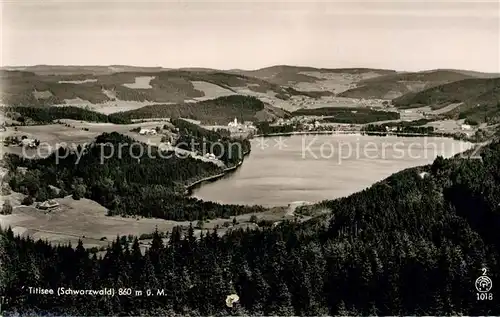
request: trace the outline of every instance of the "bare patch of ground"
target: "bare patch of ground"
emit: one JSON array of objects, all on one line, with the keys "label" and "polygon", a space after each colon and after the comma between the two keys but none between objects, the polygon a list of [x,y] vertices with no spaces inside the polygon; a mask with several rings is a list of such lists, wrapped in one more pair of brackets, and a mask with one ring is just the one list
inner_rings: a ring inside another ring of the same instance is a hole
[{"label": "bare patch of ground", "polygon": [[140,76],[135,78],[135,82],[133,83],[126,83],[122,85],[125,86],[125,87],[133,89],[148,89],[153,88],[150,84],[151,80],[152,80],[156,77],[154,76]]},{"label": "bare patch of ground", "polygon": [[290,203],[288,206],[286,213],[287,216],[294,216],[295,212],[295,210],[299,207],[303,206],[312,205],[312,203],[305,201],[297,201]]},{"label": "bare patch of ground", "polygon": [[111,114],[113,113],[134,110],[150,105],[159,104],[170,104],[165,102],[162,103],[145,101],[141,102],[137,101],[132,101],[117,100],[113,101],[109,101],[105,103],[101,104],[90,104],[90,108],[94,111],[105,114]]},{"label": "bare patch of ground", "polygon": [[64,99],[65,104],[55,105],[53,106],[65,106],[69,105],[74,106],[86,106],[91,104],[91,102],[87,100],[82,99],[78,97],[76,98],[68,99]]},{"label": "bare patch of ground", "polygon": [[385,100],[391,100],[399,97],[403,95],[401,92],[392,90],[388,92],[383,96],[384,101]]},{"label": "bare patch of ground", "polygon": [[403,82],[410,91],[414,92],[418,92],[424,90],[428,85],[428,83],[426,82],[420,82],[416,81],[418,82]]},{"label": "bare patch of ground", "polygon": [[86,79],[84,80],[71,80],[63,81],[65,80],[59,81],[57,82],[60,84],[64,83],[75,84],[81,84],[93,82],[97,82],[97,79]]},{"label": "bare patch of ground", "polygon": [[37,99],[47,99],[53,96],[53,95],[49,90],[41,91],[34,90],[33,92],[33,96]]},{"label": "bare patch of ground", "polygon": [[[72,99],[65,99],[65,104],[56,104],[52,106],[57,107],[72,106],[77,107],[84,108],[104,114],[110,114],[124,111],[135,110],[149,105],[158,104],[170,104],[168,103],[164,103],[145,101],[128,101],[116,99],[113,99],[104,103],[94,104],[87,100],[84,100],[80,98],[74,98]],[[107,92],[110,93],[110,91]]]},{"label": "bare patch of ground", "polygon": [[452,133],[464,132],[469,133],[474,133],[475,131],[476,130],[464,131],[461,129],[461,125],[464,124],[464,120],[453,120],[449,119],[451,120],[442,120],[430,122],[425,125],[425,126],[429,126],[434,127],[435,131],[439,132]]},{"label": "bare patch of ground", "polygon": [[102,93],[106,95],[110,100],[115,100],[116,98],[116,92],[114,90],[102,89]]},{"label": "bare patch of ground", "polygon": [[227,96],[236,94],[235,92],[215,84],[203,81],[190,81],[193,85],[195,90],[201,91],[204,93],[204,97],[196,97],[192,99],[194,99],[199,101],[218,98],[219,97]]},{"label": "bare patch of ground", "polygon": [[465,103],[454,103],[449,105],[448,105],[442,108],[434,110],[431,111],[432,114],[443,114],[451,111],[460,106],[464,104]]}]

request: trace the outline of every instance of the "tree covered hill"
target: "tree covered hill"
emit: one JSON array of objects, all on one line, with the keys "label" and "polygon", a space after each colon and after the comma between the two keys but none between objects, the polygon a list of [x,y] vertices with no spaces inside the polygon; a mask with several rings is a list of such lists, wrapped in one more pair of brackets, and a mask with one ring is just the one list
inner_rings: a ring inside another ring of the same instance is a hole
[{"label": "tree covered hill", "polygon": [[[293,95],[302,95],[300,91],[281,86],[258,78],[250,77],[241,74],[227,73],[218,71],[154,70],[156,69],[147,70],[119,72],[110,73],[100,69],[95,72],[82,70],[82,73],[54,74],[38,73],[20,70],[9,70],[1,69],[0,74],[0,84],[4,88],[0,97],[2,103],[11,106],[48,106],[56,104],[64,104],[66,100],[72,100],[78,98],[85,102],[96,104],[121,100],[142,102],[146,101],[159,103],[168,102],[179,103],[199,97],[205,96],[205,92],[195,89],[192,81],[200,81],[210,83],[238,94],[233,88],[244,88],[257,93],[266,93],[271,92],[282,99],[286,99]],[[151,88],[131,88],[127,85],[135,82],[136,78],[145,76],[151,77],[149,84]]]},{"label": "tree covered hill", "polygon": [[355,88],[345,91],[339,95],[343,97],[371,99],[393,99],[409,93],[416,92],[438,85],[470,78],[474,78],[469,75],[459,71],[447,70],[433,70],[429,71],[389,74],[388,75],[371,78],[360,81]]},{"label": "tree covered hill", "polygon": [[[138,142],[117,133],[104,133],[96,138],[95,142],[84,149],[80,148],[76,151],[62,148],[48,157],[40,159],[26,159],[12,154],[5,157],[10,170],[7,181],[12,189],[32,197],[37,201],[43,201],[50,198],[71,194],[77,199],[84,197],[94,200],[109,209],[110,215],[137,215],[176,220],[212,219],[218,217],[226,217],[264,210],[260,207],[233,206],[229,207],[210,202],[205,202],[184,196],[186,186],[203,178],[223,173],[223,169],[215,164],[180,155]],[[51,190],[50,185],[60,188],[61,192],[57,195]],[[16,169],[20,166],[29,168],[25,174]]]},{"label": "tree covered hill", "polygon": [[92,122],[123,124],[131,123],[131,121],[125,118],[107,115],[83,108],[71,106],[55,107],[28,107],[17,106],[13,107],[5,107],[5,115],[21,123],[28,124],[49,124],[60,119],[68,119]]},{"label": "tree covered hill", "polygon": [[5,115],[15,120],[23,123],[38,124],[47,124],[59,119],[67,119],[80,120],[94,122],[109,122],[119,124],[129,124],[134,119],[163,118],[187,118],[201,121],[204,124],[214,124],[225,125],[236,118],[241,122],[246,121],[267,121],[288,116],[288,112],[279,108],[264,103],[257,98],[249,96],[237,95],[233,95],[209,100],[201,101],[198,103],[164,104],[147,106],[134,110],[114,113],[106,115],[89,109],[72,106],[43,107],[13,106],[4,108]]},{"label": "tree covered hill", "polygon": [[245,155],[249,153],[251,149],[250,141],[247,139],[241,139],[231,138],[230,134],[227,130],[215,131],[205,129],[196,124],[194,124],[182,119],[174,119],[170,121],[179,131],[178,138],[175,145],[183,149],[191,151],[197,151],[203,155],[208,154],[213,154],[222,161],[229,167],[233,167],[239,164],[243,161]]},{"label": "tree covered hill", "polygon": [[256,97],[237,95],[231,95],[233,96],[221,97],[211,100],[207,100],[196,103],[191,103],[156,105],[152,105],[140,108],[140,109],[117,113],[110,115],[110,117],[120,120],[155,118],[177,118],[182,117],[201,121],[204,124],[212,124],[225,125],[236,118],[241,122],[246,121],[263,121],[285,116],[286,112],[280,109],[265,104]]},{"label": "tree covered hill", "polygon": [[262,79],[280,85],[288,85],[291,83],[306,82],[310,82],[310,83],[319,81],[320,79],[316,77],[304,74],[304,72],[333,73],[339,74],[360,75],[366,73],[372,73],[380,76],[397,73],[393,70],[363,68],[319,68],[303,66],[277,65],[254,70],[230,70],[229,72],[241,74]]},{"label": "tree covered hill", "polygon": [[[176,228],[169,236],[169,243],[165,245],[158,234],[154,235],[152,245],[145,255],[141,254],[137,240],[131,246],[117,238],[103,258],[91,257],[80,243],[75,249],[67,246],[53,247],[42,241],[14,237],[11,230],[1,232],[2,290],[7,302],[1,307],[6,311],[35,315],[46,313],[74,315],[105,315],[120,314],[143,315],[298,315],[500,315],[500,302],[494,299],[481,301],[476,298],[475,281],[485,267],[494,284],[500,277],[500,143],[493,143],[482,152],[482,160],[448,159],[437,158],[432,165],[401,171],[363,191],[345,198],[321,203],[332,212],[301,224],[290,222],[272,228],[249,231],[237,230],[220,237],[214,232],[204,233],[201,239],[195,239],[191,228],[185,236]],[[27,295],[24,285],[34,285],[47,288],[99,289],[104,287],[164,290],[164,296],[96,296],[90,301],[87,297]],[[241,300],[232,309],[225,305],[226,295],[237,293]],[[419,176],[422,171],[428,172],[427,176]]]},{"label": "tree covered hill", "polygon": [[434,109],[438,109],[453,103],[462,103],[459,107],[453,110],[447,115],[453,115],[481,122],[497,123],[500,119],[500,78],[476,79],[467,79],[434,87],[417,93],[408,94],[393,100],[393,104],[399,108],[408,108],[424,106],[430,106]]}]

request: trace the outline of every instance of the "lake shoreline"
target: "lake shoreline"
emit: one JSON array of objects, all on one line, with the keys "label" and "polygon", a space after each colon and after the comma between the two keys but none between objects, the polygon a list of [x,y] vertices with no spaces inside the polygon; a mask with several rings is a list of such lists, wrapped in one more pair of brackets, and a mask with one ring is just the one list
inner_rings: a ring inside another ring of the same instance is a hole
[{"label": "lake shoreline", "polygon": [[400,133],[390,132],[362,131],[295,131],[291,132],[287,132],[264,134],[257,134],[253,135],[253,138],[261,137],[264,138],[278,136],[310,135],[347,135],[370,136],[378,136],[383,137],[387,136],[410,137],[440,137],[454,139],[454,140],[470,142],[475,144],[476,143],[466,139],[456,137],[455,135],[449,134],[429,133],[431,134],[419,133],[406,133],[402,132]]},{"label": "lake shoreline", "polygon": [[244,160],[244,158],[250,154],[251,150],[243,154],[243,159],[240,161],[234,166],[227,168],[224,169],[222,173],[221,173],[203,178],[185,186],[185,188],[184,195],[189,196],[191,196],[193,189],[194,189],[202,185],[203,183],[208,182],[212,182],[217,180],[230,174],[238,169],[243,164]]},{"label": "lake shoreline", "polygon": [[[450,138],[436,138],[437,146],[423,147],[413,147],[410,151],[414,157],[391,159],[391,155],[398,155],[406,150],[406,146],[398,145],[401,149],[392,151],[385,149],[389,156],[383,155],[379,158],[365,158],[362,151],[360,157],[356,156],[342,161],[342,168],[337,159],[317,159],[315,155],[320,155],[322,149],[328,148],[322,146],[321,140],[333,145],[330,134],[321,133],[321,138],[317,141],[308,144],[308,150],[311,154],[306,157],[310,162],[304,163],[303,150],[304,145],[300,135],[295,136],[291,135],[293,139],[287,142],[285,151],[275,146],[268,146],[265,152],[252,148],[252,156],[239,166],[238,173],[233,174],[229,172],[198,181],[189,191],[192,197],[204,200],[227,204],[239,204],[243,205],[254,204],[258,201],[260,205],[268,207],[285,206],[293,201],[302,200],[315,203],[327,199],[336,199],[364,189],[376,182],[407,168],[431,164],[437,154],[449,158],[475,147],[472,143],[454,140]],[[384,148],[384,142],[400,142],[396,136],[390,136],[388,140],[369,135],[361,138],[351,138],[346,132],[338,135],[340,144],[344,142],[361,142],[361,147],[366,143],[376,142],[380,147]],[[415,142],[420,144],[426,142],[423,138],[416,138]],[[402,141],[405,144],[414,142],[409,139]],[[338,153],[339,148],[335,148],[332,153]],[[309,141],[313,140],[314,136],[309,136]],[[368,172],[359,174],[362,169]],[[395,162],[389,164],[387,160]]]}]

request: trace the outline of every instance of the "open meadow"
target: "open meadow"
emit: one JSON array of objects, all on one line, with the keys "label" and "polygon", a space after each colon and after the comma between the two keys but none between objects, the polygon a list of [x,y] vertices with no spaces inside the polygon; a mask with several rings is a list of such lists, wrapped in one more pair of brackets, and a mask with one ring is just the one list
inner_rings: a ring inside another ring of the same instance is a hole
[{"label": "open meadow", "polygon": [[[174,221],[155,218],[107,216],[107,209],[98,203],[88,199],[75,200],[70,196],[54,199],[59,205],[55,210],[47,212],[31,206],[23,206],[19,204],[24,195],[17,193],[11,193],[10,195],[2,196],[1,201],[8,199],[14,208],[12,215],[0,215],[0,227],[5,228],[11,227],[15,233],[24,236],[29,236],[36,240],[41,239],[56,244],[64,244],[71,242],[75,246],[80,239],[86,248],[105,247],[119,235],[133,235],[139,237],[144,234],[150,234],[157,229],[161,232],[170,232],[174,226],[181,226],[187,229],[190,223],[186,221]],[[212,230],[215,226],[219,227],[219,234],[223,234],[231,228],[250,227],[257,226],[249,221],[252,214],[236,216],[238,224],[233,226],[232,218],[223,219],[219,218],[204,222],[203,230]],[[284,207],[282,208],[274,208],[262,213],[255,214],[259,220],[263,219],[271,221],[276,221],[293,218],[293,212]],[[150,240],[141,238],[141,246],[145,249]],[[198,227],[195,231],[196,236],[200,235],[201,231]],[[193,226],[198,225],[194,221]]]}]

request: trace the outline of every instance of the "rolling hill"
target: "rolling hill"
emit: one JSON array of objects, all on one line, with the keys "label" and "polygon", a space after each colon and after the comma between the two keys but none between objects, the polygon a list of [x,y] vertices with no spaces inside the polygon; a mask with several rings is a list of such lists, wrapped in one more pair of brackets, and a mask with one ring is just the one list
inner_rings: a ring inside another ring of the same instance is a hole
[{"label": "rolling hill", "polygon": [[168,68],[158,67],[144,67],[138,66],[116,65],[103,66],[99,65],[94,66],[66,65],[35,65],[33,66],[11,66],[3,67],[2,70],[13,71],[21,71],[30,72],[39,75],[79,75],[83,74],[86,75],[99,75],[110,74],[120,72],[156,72],[168,70]]},{"label": "rolling hill", "polygon": [[[45,106],[65,104],[99,104],[122,101],[146,102],[151,103],[181,103],[188,100],[194,101],[198,98],[212,99],[220,96],[220,92],[210,93],[215,90],[222,91],[224,95],[237,94],[266,94],[277,99],[287,99],[294,95],[302,95],[300,91],[268,82],[261,79],[236,74],[208,71],[189,71],[173,70],[156,72],[152,71],[134,72],[122,72],[101,74],[108,69],[101,67],[84,67],[79,74],[71,73],[77,69],[63,68],[64,74],[60,73],[61,68],[56,67],[52,75],[40,75],[34,72],[21,70],[2,70],[0,74],[1,84],[4,89],[1,96],[1,102],[8,105],[17,106]],[[304,92],[305,96],[316,97]],[[85,73],[87,70],[94,73]]]},{"label": "rolling hill", "polygon": [[362,76],[364,74],[371,73],[375,76],[388,75],[396,72],[393,70],[375,69],[365,68],[341,68],[337,69],[323,68],[319,68],[300,66],[278,65],[264,68],[256,70],[230,70],[233,72],[263,79],[276,84],[285,85],[289,85],[290,83],[305,82],[314,82],[319,81],[323,78],[306,73],[335,74],[346,74]]},{"label": "rolling hill", "polygon": [[234,96],[221,97],[211,100],[207,100],[195,103],[151,105],[135,110],[125,112],[115,113],[110,116],[113,120],[124,121],[136,119],[159,118],[157,117],[170,118],[177,118],[181,117],[200,121],[204,124],[215,125],[224,125],[236,118],[240,121],[265,121],[280,117],[288,116],[287,112],[264,103],[255,97],[248,96],[232,95]]},{"label": "rolling hill", "polygon": [[450,117],[457,117],[472,120],[479,122],[497,123],[500,119],[500,78],[472,78],[450,83],[424,90],[420,92],[407,94],[393,100],[393,104],[399,108],[412,108],[424,106],[429,106],[433,109],[439,109],[451,104],[459,104],[459,106],[444,114]]},{"label": "rolling hill", "polygon": [[358,82],[357,87],[343,92],[339,95],[343,97],[370,99],[392,99],[397,98],[405,94],[420,91],[443,84],[470,78],[473,78],[472,73],[467,74],[460,71],[448,70],[430,70],[432,71],[415,72],[391,74],[367,79]]}]

